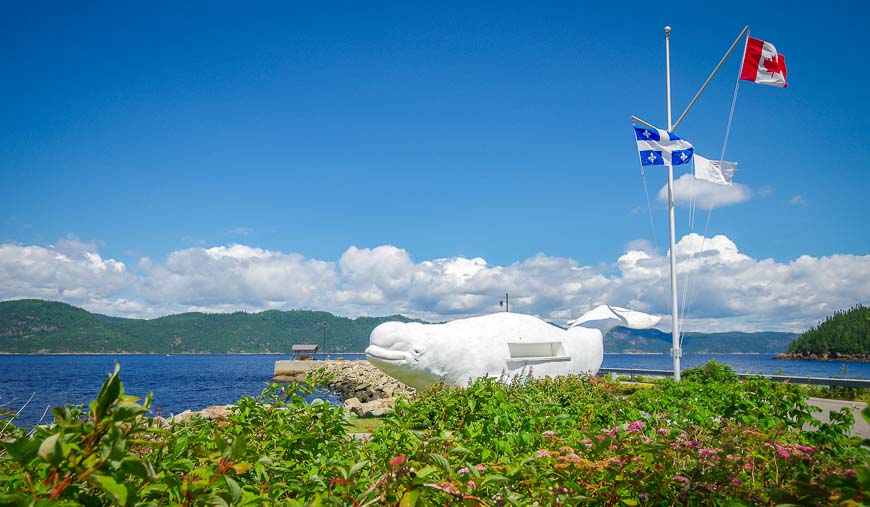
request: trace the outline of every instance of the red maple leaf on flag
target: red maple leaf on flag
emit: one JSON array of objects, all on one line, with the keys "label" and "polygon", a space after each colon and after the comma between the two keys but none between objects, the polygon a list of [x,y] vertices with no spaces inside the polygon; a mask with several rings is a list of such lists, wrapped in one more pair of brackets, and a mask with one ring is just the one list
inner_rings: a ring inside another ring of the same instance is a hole
[{"label": "red maple leaf on flag", "polygon": [[785,64],[783,55],[777,54],[771,58],[767,58],[763,60],[763,65],[766,70],[771,73],[778,73],[785,74]]}]

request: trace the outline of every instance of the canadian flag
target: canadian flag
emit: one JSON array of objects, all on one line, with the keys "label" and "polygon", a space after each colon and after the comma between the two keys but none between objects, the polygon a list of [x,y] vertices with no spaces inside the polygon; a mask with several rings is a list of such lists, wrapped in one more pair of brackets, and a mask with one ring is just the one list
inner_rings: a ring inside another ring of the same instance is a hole
[{"label": "canadian flag", "polygon": [[778,53],[773,44],[752,37],[748,37],[740,78],[757,83],[784,88],[788,86],[786,79],[787,73],[784,55]]}]

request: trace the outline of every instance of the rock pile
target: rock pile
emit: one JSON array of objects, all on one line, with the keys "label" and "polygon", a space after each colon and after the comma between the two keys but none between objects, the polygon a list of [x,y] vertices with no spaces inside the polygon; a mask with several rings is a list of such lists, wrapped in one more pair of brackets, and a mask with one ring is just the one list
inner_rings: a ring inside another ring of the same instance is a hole
[{"label": "rock pile", "polygon": [[345,400],[356,398],[363,403],[379,399],[392,398],[402,395],[414,395],[415,390],[385,374],[367,361],[330,361],[324,363],[323,367],[332,377],[327,387],[341,396]]},{"label": "rock pile", "polygon": [[393,402],[398,395],[413,395],[415,390],[385,374],[367,361],[332,361],[324,363],[323,367],[332,377],[328,384],[329,389],[339,394],[345,401],[345,409],[350,412],[360,417],[379,417],[392,411]]}]

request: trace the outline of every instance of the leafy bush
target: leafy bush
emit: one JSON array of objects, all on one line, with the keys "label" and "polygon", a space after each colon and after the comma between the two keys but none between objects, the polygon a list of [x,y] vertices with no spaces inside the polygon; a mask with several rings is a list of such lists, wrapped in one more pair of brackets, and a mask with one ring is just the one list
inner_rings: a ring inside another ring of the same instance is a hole
[{"label": "leafy bush", "polygon": [[54,426],[37,428],[31,436],[13,426],[3,434],[0,455],[0,505],[260,505],[658,505],[854,504],[870,500],[869,452],[847,436],[852,417],[847,411],[832,414],[831,424],[811,420],[811,409],[797,388],[758,379],[732,383],[666,382],[642,390],[584,376],[502,381],[482,378],[464,389],[438,386],[396,404],[395,411],[364,441],[348,435],[343,410],[325,403],[306,404],[302,397],[314,389],[302,385],[268,386],[258,398],[242,397],[226,420],[197,419],[169,425],[142,416],[151,405],[125,396],[116,368],[87,412],[80,407],[57,408]]},{"label": "leafy bush", "polygon": [[719,363],[714,360],[711,360],[704,365],[693,368],[686,369],[683,373],[683,380],[702,383],[734,383],[739,381],[739,377],[729,365]]}]

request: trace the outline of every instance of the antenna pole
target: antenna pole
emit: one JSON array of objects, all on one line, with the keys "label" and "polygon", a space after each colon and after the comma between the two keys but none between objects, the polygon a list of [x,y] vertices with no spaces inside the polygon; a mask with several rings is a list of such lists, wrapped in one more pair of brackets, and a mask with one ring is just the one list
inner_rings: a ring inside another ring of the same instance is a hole
[{"label": "antenna pole", "polygon": [[[673,164],[667,164],[668,176],[669,221],[671,292],[672,328],[672,346],[671,353],[674,364],[674,380],[678,382],[681,380],[680,367],[680,358],[682,354],[679,338],[679,328],[677,298],[676,262],[675,253],[675,205],[673,189]],[[666,52],[666,79],[667,101],[667,119],[668,131],[672,130],[671,95],[669,38],[671,30],[670,26],[664,27]]]}]

